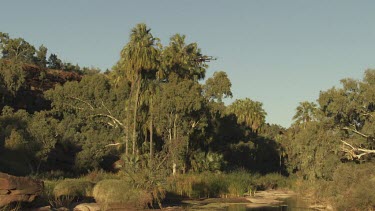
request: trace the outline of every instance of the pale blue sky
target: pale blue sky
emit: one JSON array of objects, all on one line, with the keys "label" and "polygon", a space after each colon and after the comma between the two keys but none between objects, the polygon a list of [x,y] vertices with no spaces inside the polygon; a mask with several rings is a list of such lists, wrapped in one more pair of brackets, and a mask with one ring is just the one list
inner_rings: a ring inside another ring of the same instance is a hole
[{"label": "pale blue sky", "polygon": [[264,103],[264,107],[268,114],[267,121],[285,126],[289,126],[296,107],[300,101],[313,101],[317,99],[320,91],[338,84],[339,79],[347,77],[361,78],[365,68],[375,68],[375,1],[371,0],[352,1],[344,0],[314,0],[308,1],[300,0],[288,1],[212,0],[158,0],[117,1],[77,0],[38,0],[32,1],[0,0],[0,31],[9,33],[11,37],[22,37],[35,46],[43,44],[48,48],[50,53],[56,53],[64,60],[84,66],[95,66],[102,69],[111,68],[119,58],[119,52],[127,41],[130,29],[140,22],[146,23],[152,30],[153,35],[160,38],[167,45],[170,36],[176,33],[185,34],[190,42],[197,42],[205,54],[215,56],[219,59],[211,63],[206,76],[211,76],[214,71],[223,70],[227,72],[232,82],[233,99],[248,97]]}]

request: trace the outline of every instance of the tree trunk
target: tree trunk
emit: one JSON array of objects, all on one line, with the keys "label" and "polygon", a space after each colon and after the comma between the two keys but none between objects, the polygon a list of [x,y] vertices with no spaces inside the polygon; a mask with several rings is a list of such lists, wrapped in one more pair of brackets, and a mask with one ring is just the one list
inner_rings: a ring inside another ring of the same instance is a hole
[{"label": "tree trunk", "polygon": [[125,103],[125,113],[126,117],[125,122],[125,149],[125,155],[128,156],[129,154],[129,145],[130,135],[130,131],[131,123],[130,125],[131,119],[130,117],[132,113],[131,106],[132,101],[134,93],[135,82],[134,82],[130,84],[132,85],[131,86],[129,98]]},{"label": "tree trunk", "polygon": [[[126,117],[125,122],[124,120],[125,138],[125,154],[127,158],[129,154],[129,118]],[[125,114],[127,117],[130,110],[129,107],[130,104],[127,100],[125,103],[126,108],[125,109]]]},{"label": "tree trunk", "polygon": [[[176,113],[175,116],[173,123],[173,139],[176,144],[177,138],[177,127],[176,123],[178,116]],[[172,170],[174,176],[176,174],[176,170],[177,166],[176,162],[174,161],[172,165]],[[176,159],[175,157],[174,159]]]},{"label": "tree trunk", "polygon": [[176,123],[178,118],[178,116],[179,115],[175,114],[175,118],[173,124],[173,138],[176,142],[177,138],[177,127]]},{"label": "tree trunk", "polygon": [[173,172],[172,170],[173,175],[176,175],[176,167],[177,167],[176,163],[174,163],[172,164],[172,168]]},{"label": "tree trunk", "polygon": [[137,114],[138,106],[139,96],[141,85],[141,78],[137,78],[137,89],[134,102],[134,109],[133,114],[134,112],[133,121],[133,138],[132,136],[133,142],[133,148],[132,153],[134,156],[136,151],[137,133],[136,129],[137,125]]},{"label": "tree trunk", "polygon": [[153,110],[152,97],[150,100],[150,123],[149,127],[151,128],[149,128],[150,134],[150,161],[152,161],[153,157],[153,112],[152,114]]}]

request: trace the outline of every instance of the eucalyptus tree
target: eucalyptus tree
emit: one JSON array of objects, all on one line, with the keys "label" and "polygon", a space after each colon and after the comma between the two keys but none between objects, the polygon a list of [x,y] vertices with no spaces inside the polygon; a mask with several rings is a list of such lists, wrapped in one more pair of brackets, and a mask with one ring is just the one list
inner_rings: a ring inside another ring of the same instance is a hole
[{"label": "eucalyptus tree", "polygon": [[206,124],[200,112],[203,107],[204,99],[201,94],[202,90],[200,85],[191,80],[180,80],[176,74],[172,74],[168,83],[161,84],[160,90],[158,88],[155,98],[153,112],[156,114],[154,118],[156,131],[158,135],[162,136],[165,141],[165,144],[171,157],[171,162],[174,175],[178,169],[185,170],[186,156],[189,150],[189,146],[191,141],[191,135],[197,130],[203,130]]},{"label": "eucalyptus tree", "polygon": [[[317,107],[308,103],[301,103],[298,118],[304,124],[304,128],[297,125],[292,125],[282,137],[282,143],[288,155],[288,165],[291,172],[295,172],[307,179],[313,179],[320,178],[328,180],[332,180],[332,175],[337,166],[349,166],[348,161],[354,160],[357,164],[365,162],[372,162],[375,154],[375,132],[375,122],[374,118],[375,112],[375,70],[370,70],[366,71],[362,80],[357,80],[349,78],[341,80],[342,87],[334,87],[325,91],[321,91],[318,99],[319,107],[315,112],[311,112],[312,108]],[[313,118],[308,114],[320,114]]]},{"label": "eucalyptus tree", "polygon": [[9,59],[11,59],[18,62],[22,62],[29,63],[33,62],[34,55],[36,51],[34,46],[33,46],[23,39],[21,38],[10,38],[8,34],[4,33],[0,33],[0,50],[2,53],[2,58]]},{"label": "eucalyptus tree", "polygon": [[375,70],[370,69],[365,72],[364,77],[362,81],[351,79],[345,79],[341,80],[342,88],[332,88],[326,91],[320,93],[318,101],[325,118],[331,120],[332,124],[339,128],[342,135],[341,143],[342,145],[342,150],[348,159],[353,160],[365,160],[375,156],[375,150],[372,149],[375,147],[375,122],[374,118],[375,112],[375,97],[374,93],[375,89]]},{"label": "eucalyptus tree", "polygon": [[127,110],[132,113],[133,118],[131,122],[128,116],[127,128],[130,128],[130,121],[132,124],[132,154],[135,155],[137,150],[137,126],[139,123],[137,120],[138,109],[139,105],[139,98],[142,91],[142,82],[148,78],[154,78],[157,71],[158,71],[159,65],[160,50],[158,44],[158,39],[152,36],[150,29],[143,23],[142,24],[138,24],[132,29],[129,41],[122,50],[120,59],[116,65],[116,69],[123,70],[127,79],[131,84],[131,88],[129,101],[127,104]]},{"label": "eucalyptus tree", "polygon": [[[2,168],[11,168],[11,171],[18,172],[38,173],[42,166],[42,164],[46,164],[49,154],[55,147],[56,141],[55,132],[56,120],[52,118],[44,111],[31,114],[28,113],[24,110],[13,111],[13,109],[7,106],[2,110],[2,114],[0,117],[0,142],[4,147],[0,146],[0,150],[2,151],[0,158],[0,163],[2,163]],[[23,166],[27,166],[26,170]]]},{"label": "eucalyptus tree", "polygon": [[40,67],[43,68],[47,68],[47,53],[48,49],[43,45],[42,44],[36,52],[36,55],[34,60],[35,64],[36,64]]},{"label": "eucalyptus tree", "polygon": [[7,53],[6,49],[6,45],[8,44],[10,38],[8,33],[6,33],[0,32],[0,51],[2,55],[2,58],[6,57]]},{"label": "eucalyptus tree", "polygon": [[227,147],[228,141],[226,137],[229,135],[233,137],[234,131],[230,129],[229,124],[233,127],[238,124],[232,120],[230,124],[225,121],[229,119],[225,115],[226,106],[222,100],[226,98],[232,97],[231,86],[232,85],[229,79],[227,74],[223,71],[217,71],[219,72],[214,72],[213,76],[207,79],[205,83],[202,87],[203,93],[202,93],[205,99],[205,114],[208,123],[205,132],[204,136],[205,142],[201,143],[201,147],[208,155],[207,151],[211,150],[216,151],[224,149]]},{"label": "eucalyptus tree", "polygon": [[332,129],[332,125],[330,125],[330,121],[325,121],[321,122],[317,121],[311,121],[305,124],[305,129],[296,125],[291,126],[284,135],[280,137],[283,148],[287,154],[286,159],[289,172],[293,172],[307,180],[313,180],[320,179],[331,180],[335,169],[341,162],[340,159],[340,134],[336,131]]},{"label": "eucalyptus tree", "polygon": [[214,72],[213,77],[207,79],[204,86],[203,85],[204,93],[205,97],[210,101],[216,101],[220,103],[222,102],[223,98],[232,97],[231,86],[232,85],[227,75],[224,71],[220,71],[218,72]]},{"label": "eucalyptus tree", "polygon": [[118,156],[119,151],[112,146],[122,147],[120,143],[126,131],[124,125],[125,113],[123,107],[125,101],[129,96],[129,88],[127,83],[122,83],[115,87],[110,82],[106,75],[100,74],[84,75],[81,81],[68,82],[63,85],[58,85],[52,90],[48,90],[45,94],[46,98],[52,101],[52,112],[58,121],[56,128],[56,137],[61,145],[71,145],[75,148],[79,149],[76,156],[75,165],[78,170],[87,169],[98,167],[106,155]]},{"label": "eucalyptus tree", "polygon": [[3,87],[2,93],[3,103],[5,99],[6,101],[5,97],[11,98],[15,97],[18,91],[21,87],[25,85],[26,79],[26,74],[24,70],[23,71],[22,63],[10,61],[7,61],[3,59],[0,59],[0,83],[1,83]]},{"label": "eucalyptus tree", "polygon": [[300,102],[299,106],[296,109],[296,113],[293,117],[293,121],[294,119],[297,124],[302,124],[305,126],[307,122],[313,121],[316,120],[317,113],[318,111],[316,103],[305,101],[304,102]]}]

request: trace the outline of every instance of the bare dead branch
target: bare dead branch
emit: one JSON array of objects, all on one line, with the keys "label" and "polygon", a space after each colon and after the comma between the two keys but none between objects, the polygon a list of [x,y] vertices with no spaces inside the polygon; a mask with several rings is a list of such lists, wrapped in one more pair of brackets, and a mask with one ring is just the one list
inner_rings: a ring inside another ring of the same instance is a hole
[{"label": "bare dead branch", "polygon": [[84,103],[89,106],[91,110],[94,110],[94,107],[88,102],[77,97],[69,96],[69,98],[77,100]]},{"label": "bare dead branch", "polygon": [[360,132],[358,130],[349,128],[347,127],[345,127],[341,129],[346,130],[347,130],[357,134],[365,138],[369,138],[370,136]]},{"label": "bare dead branch", "polygon": [[361,115],[366,116],[372,117],[374,116],[370,113],[364,113]]},{"label": "bare dead branch", "polygon": [[70,104],[66,104],[69,106],[77,110],[86,110],[84,108],[76,106]]},{"label": "bare dead branch", "polygon": [[106,147],[113,146],[117,146],[123,144],[121,143],[116,143],[112,144],[108,144],[104,146]]},{"label": "bare dead branch", "polygon": [[[101,103],[102,101],[102,106],[106,109],[109,115],[113,116],[111,112],[106,106],[102,100]],[[117,125],[115,120],[113,119],[112,118],[113,124],[116,124]],[[109,124],[109,123],[108,122],[108,124]]]},{"label": "bare dead branch", "polygon": [[200,119],[197,121],[192,121],[192,128],[194,129],[199,123]]},{"label": "bare dead branch", "polygon": [[166,160],[169,156],[167,154],[163,159],[158,165],[156,168],[156,170],[158,170]]},{"label": "bare dead branch", "polygon": [[111,115],[105,114],[94,114],[96,115],[91,115],[91,117],[101,116],[110,118],[112,120],[117,124],[123,127],[124,127],[123,123],[116,118]]},{"label": "bare dead branch", "polygon": [[349,156],[353,159],[361,159],[362,156],[370,154],[375,154],[375,150],[371,150],[363,148],[356,147],[352,145],[345,141],[341,140],[344,146],[342,148],[343,151],[349,154]]},{"label": "bare dead branch", "polygon": [[103,101],[102,102],[103,107],[107,110],[107,112],[111,115],[112,115],[111,111],[107,108]]}]

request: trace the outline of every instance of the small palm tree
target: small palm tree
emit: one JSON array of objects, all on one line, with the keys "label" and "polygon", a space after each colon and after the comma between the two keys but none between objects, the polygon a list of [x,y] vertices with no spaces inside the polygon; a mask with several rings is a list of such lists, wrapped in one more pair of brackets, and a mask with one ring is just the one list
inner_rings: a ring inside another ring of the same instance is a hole
[{"label": "small palm tree", "polygon": [[227,112],[234,114],[237,118],[237,122],[240,124],[244,124],[250,128],[251,128],[253,132],[258,133],[259,129],[265,124],[265,118],[267,114],[262,107],[262,103],[260,102],[250,100],[252,99],[247,98],[246,99],[242,99],[234,101],[228,108]]},{"label": "small palm tree", "polygon": [[304,101],[305,102],[300,102],[299,106],[296,109],[296,113],[293,117],[293,120],[298,124],[304,124],[304,128],[308,122],[316,120],[317,110],[317,106],[316,104],[312,102]]}]

